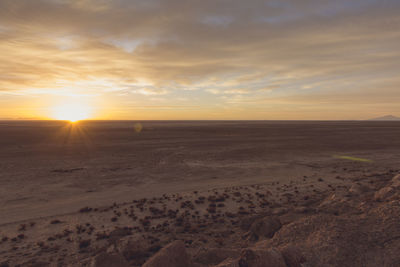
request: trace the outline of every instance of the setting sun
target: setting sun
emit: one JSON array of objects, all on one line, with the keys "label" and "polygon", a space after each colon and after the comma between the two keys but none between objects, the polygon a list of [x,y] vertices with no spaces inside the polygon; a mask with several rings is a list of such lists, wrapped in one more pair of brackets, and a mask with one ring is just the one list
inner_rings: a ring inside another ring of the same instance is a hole
[{"label": "setting sun", "polygon": [[78,103],[71,103],[62,105],[53,108],[53,117],[58,120],[67,120],[71,122],[75,122],[81,120],[87,119],[90,117],[91,113],[91,108],[88,106]]}]

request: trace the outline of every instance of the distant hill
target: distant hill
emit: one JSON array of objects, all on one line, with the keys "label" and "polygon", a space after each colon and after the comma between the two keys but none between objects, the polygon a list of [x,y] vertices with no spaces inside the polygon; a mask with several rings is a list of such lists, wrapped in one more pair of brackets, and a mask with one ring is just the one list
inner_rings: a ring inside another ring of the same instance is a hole
[{"label": "distant hill", "polygon": [[387,115],[385,116],[384,116],[376,118],[370,119],[372,121],[400,121],[400,117],[398,117],[391,115]]}]

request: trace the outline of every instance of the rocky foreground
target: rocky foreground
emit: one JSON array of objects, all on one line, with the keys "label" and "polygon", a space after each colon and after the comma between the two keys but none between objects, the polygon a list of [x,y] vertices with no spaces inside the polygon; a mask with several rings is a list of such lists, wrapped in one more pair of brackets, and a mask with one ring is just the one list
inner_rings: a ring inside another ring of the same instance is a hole
[{"label": "rocky foreground", "polygon": [[255,267],[262,266],[400,266],[400,179],[399,170],[391,170],[384,173],[366,173],[362,175],[345,177],[337,176],[335,181],[326,181],[322,178],[301,177],[298,183],[281,184],[277,183],[216,189],[205,192],[192,192],[185,194],[165,195],[149,199],[135,199],[128,203],[115,203],[111,206],[98,208],[84,207],[74,214],[4,225],[0,229],[0,266],[77,266],[114,267],[137,266],[154,267],[191,266],[195,267],[208,266],[228,267],[241,266]]}]

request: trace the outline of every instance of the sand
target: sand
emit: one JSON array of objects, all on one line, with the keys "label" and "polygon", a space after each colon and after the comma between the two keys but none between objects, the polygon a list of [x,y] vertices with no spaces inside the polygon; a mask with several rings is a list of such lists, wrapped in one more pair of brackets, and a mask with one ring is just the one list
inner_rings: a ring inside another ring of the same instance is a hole
[{"label": "sand", "polygon": [[[374,197],[383,188],[390,187],[391,180],[400,170],[400,124],[396,122],[208,122],[140,122],[124,121],[67,123],[63,122],[3,121],[0,125],[0,216],[0,264],[31,266],[83,266],[96,265],[95,258],[103,252],[120,256],[131,266],[140,266],[160,249],[176,239],[183,240],[193,263],[202,266],[215,265],[226,259],[212,259],[206,252],[213,249],[230,249],[239,255],[241,250],[252,247],[261,241],[266,248],[280,248],[292,244],[301,251],[310,266],[385,266],[394,266],[398,258],[388,252],[398,246],[396,225],[392,223],[386,209],[396,214],[396,193],[389,194],[381,199]],[[355,255],[342,255],[353,231],[363,228],[364,238],[353,244]],[[256,223],[261,218],[278,218],[280,229],[268,229]],[[382,228],[381,233],[368,232],[375,224]],[[388,215],[387,220],[378,220]],[[341,234],[342,238],[333,238]]]}]

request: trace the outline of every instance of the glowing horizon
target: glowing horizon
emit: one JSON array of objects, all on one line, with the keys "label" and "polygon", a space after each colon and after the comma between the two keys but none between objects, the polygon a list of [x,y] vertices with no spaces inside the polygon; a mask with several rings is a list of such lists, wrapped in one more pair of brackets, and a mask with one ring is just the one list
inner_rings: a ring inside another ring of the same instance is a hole
[{"label": "glowing horizon", "polygon": [[75,119],[152,119],[156,120],[177,119],[258,119],[309,119],[313,120],[366,119],[391,114],[400,116],[400,51],[397,47],[400,42],[400,33],[397,26],[400,18],[400,2],[396,0],[379,1],[375,0],[303,1],[295,0],[237,1],[227,3],[211,1],[155,1],[57,0],[22,1],[4,0],[0,4],[0,118]]},{"label": "glowing horizon", "polygon": [[90,119],[91,117],[91,108],[87,105],[85,105],[77,103],[69,103],[63,105],[55,106],[53,109],[53,113],[52,118],[56,119],[57,120],[67,120],[71,122],[75,122],[81,120]]}]

